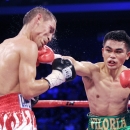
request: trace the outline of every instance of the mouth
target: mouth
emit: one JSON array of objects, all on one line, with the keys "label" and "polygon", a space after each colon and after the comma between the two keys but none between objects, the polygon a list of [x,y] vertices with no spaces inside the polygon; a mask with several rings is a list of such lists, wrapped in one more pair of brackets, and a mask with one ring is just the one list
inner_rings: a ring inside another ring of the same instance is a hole
[{"label": "mouth", "polygon": [[42,46],[46,45],[48,43],[46,41],[42,41]]},{"label": "mouth", "polygon": [[45,45],[45,41],[41,41],[41,46],[43,47]]},{"label": "mouth", "polygon": [[116,64],[116,62],[112,60],[110,60],[109,62],[108,60],[108,65],[111,66],[115,66]]}]

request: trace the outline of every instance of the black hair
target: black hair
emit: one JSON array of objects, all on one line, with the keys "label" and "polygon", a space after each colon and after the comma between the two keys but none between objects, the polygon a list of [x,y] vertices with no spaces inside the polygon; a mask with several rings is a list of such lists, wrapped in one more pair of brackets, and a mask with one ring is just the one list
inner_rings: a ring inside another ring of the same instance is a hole
[{"label": "black hair", "polygon": [[114,30],[116,31],[111,31],[106,34],[103,40],[103,46],[104,46],[107,40],[113,40],[121,42],[124,42],[128,52],[129,50],[130,52],[130,38],[127,33],[123,30]]}]

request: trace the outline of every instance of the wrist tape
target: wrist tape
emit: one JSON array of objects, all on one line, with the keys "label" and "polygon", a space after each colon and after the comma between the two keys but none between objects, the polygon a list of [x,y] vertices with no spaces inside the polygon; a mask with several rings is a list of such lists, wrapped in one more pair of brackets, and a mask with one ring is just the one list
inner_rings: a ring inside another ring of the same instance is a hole
[{"label": "wrist tape", "polygon": [[49,82],[50,88],[54,88],[52,87],[57,86],[61,84],[66,81],[65,77],[64,76],[61,72],[57,70],[53,70],[51,74],[46,77],[45,79]]}]

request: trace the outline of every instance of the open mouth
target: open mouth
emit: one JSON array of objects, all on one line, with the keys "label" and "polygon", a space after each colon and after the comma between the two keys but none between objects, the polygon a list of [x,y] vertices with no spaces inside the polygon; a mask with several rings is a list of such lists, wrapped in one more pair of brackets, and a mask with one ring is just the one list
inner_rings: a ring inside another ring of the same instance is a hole
[{"label": "open mouth", "polygon": [[43,40],[42,43],[41,41],[42,47],[46,44],[45,43]]},{"label": "open mouth", "polygon": [[108,62],[109,67],[110,66],[114,66],[116,63],[116,62],[111,60],[109,61]]}]

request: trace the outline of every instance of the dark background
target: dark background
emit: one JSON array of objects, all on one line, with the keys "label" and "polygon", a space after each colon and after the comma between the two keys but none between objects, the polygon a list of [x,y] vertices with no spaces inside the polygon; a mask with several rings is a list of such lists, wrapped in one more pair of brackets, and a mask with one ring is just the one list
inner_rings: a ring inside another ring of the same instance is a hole
[{"label": "dark background", "polygon": [[[125,1],[122,0],[123,4],[121,1],[115,0],[112,2],[109,0],[105,0],[105,2],[102,0],[69,0],[50,0],[46,1],[40,0],[1,0],[0,3],[0,43],[6,38],[13,37],[18,33],[22,26],[22,19],[24,15],[27,11],[33,7],[40,5],[49,9],[56,16],[57,20],[57,29],[56,34],[57,40],[52,41],[49,45],[53,49],[55,53],[58,53],[64,55],[69,55],[80,61],[90,61],[94,63],[102,61],[102,56],[101,51],[103,38],[106,33],[113,30],[125,30],[130,36],[130,5],[129,0]],[[38,130],[53,130],[51,129],[60,130],[86,130],[88,121],[87,116],[88,111],[89,113],[89,108],[71,108],[60,107],[56,108],[33,108],[37,120]],[[84,87],[82,82],[81,77],[77,76],[73,81],[65,83],[50,90],[49,90],[40,96],[40,100],[87,100],[87,96],[85,93]],[[37,69],[37,75],[36,79],[47,76],[51,71],[51,65],[41,64]],[[124,64],[130,68],[130,61],[129,60]],[[88,10],[88,5],[90,7]]]}]

